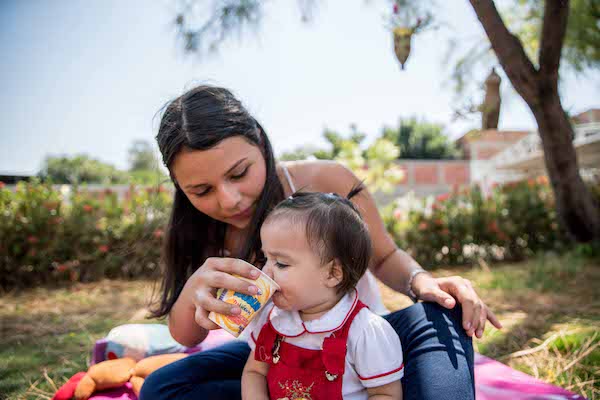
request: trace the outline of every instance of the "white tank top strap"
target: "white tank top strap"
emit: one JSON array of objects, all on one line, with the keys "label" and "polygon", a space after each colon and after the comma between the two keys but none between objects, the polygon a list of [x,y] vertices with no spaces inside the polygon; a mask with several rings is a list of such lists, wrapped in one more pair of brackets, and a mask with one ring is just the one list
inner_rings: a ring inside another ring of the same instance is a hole
[{"label": "white tank top strap", "polygon": [[283,170],[286,177],[288,183],[291,189],[292,193],[296,193],[296,189],[291,177],[287,168],[284,164],[281,164],[281,166]]}]

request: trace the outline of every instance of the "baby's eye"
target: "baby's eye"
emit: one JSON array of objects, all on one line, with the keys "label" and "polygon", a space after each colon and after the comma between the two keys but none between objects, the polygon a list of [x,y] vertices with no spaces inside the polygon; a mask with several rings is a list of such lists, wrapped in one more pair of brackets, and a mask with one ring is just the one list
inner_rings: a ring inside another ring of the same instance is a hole
[{"label": "baby's eye", "polygon": [[275,262],[275,264],[278,268],[283,269],[289,266],[289,265],[278,262]]}]

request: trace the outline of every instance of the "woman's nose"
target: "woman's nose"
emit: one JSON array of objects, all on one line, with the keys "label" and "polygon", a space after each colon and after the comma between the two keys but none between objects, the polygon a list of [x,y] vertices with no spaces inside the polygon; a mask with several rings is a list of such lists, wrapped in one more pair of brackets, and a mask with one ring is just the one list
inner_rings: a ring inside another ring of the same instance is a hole
[{"label": "woman's nose", "polygon": [[222,209],[230,211],[245,211],[243,210],[236,210],[236,208],[239,204],[241,199],[241,195],[234,185],[222,185],[218,192],[218,200],[220,205]]}]

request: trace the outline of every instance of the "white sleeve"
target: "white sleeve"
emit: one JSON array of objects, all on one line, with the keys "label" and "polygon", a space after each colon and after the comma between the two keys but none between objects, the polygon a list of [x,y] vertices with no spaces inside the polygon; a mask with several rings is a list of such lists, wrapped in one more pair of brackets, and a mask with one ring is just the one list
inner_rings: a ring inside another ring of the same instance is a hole
[{"label": "white sleeve", "polygon": [[352,324],[350,331],[350,344],[353,350],[354,367],[363,386],[368,388],[380,386],[393,382],[402,378],[404,374],[403,355],[399,337],[390,324],[384,319],[365,308],[359,312]]},{"label": "white sleeve", "polygon": [[273,303],[269,302],[263,308],[252,320],[240,336],[239,339],[246,341],[253,351],[257,340],[261,330],[267,321],[269,313],[273,307]]}]

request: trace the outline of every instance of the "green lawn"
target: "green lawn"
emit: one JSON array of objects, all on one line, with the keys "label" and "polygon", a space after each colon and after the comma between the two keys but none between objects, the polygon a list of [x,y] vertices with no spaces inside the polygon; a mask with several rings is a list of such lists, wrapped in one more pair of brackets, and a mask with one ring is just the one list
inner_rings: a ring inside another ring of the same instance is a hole
[{"label": "green lawn", "polygon": [[[438,275],[462,275],[472,280],[482,296],[497,313],[505,326],[501,332],[489,327],[483,339],[476,341],[475,346],[478,351],[546,381],[565,387],[591,399],[600,398],[600,296],[598,289],[600,281],[600,264],[572,256],[546,255],[524,263],[488,266],[483,264],[473,268],[452,268],[437,270]],[[111,328],[124,323],[155,321],[144,320],[145,308],[152,290],[152,283],[147,281],[103,281],[63,288],[41,288],[19,293],[3,293],[0,297],[0,399],[50,399],[56,387],[63,384],[74,373],[86,370],[94,341],[105,336]],[[382,286],[385,304],[392,309],[399,309],[409,304],[404,296],[398,295]]]}]

